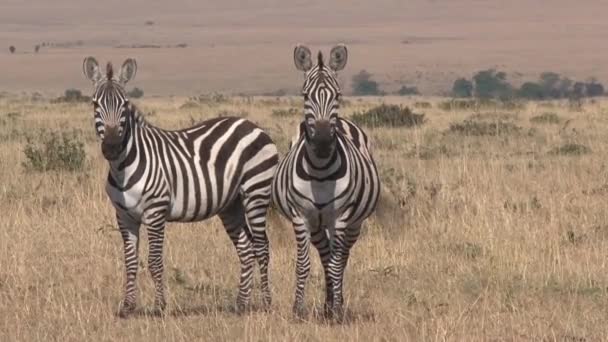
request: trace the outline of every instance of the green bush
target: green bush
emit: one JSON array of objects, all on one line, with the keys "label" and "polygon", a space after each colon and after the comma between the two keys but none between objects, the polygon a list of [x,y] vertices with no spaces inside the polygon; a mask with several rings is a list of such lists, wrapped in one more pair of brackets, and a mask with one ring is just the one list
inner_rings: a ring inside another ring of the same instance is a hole
[{"label": "green bush", "polygon": [[454,123],[450,124],[449,129],[450,132],[456,133],[468,136],[494,136],[511,134],[519,132],[522,128],[510,122],[498,121],[494,122],[478,121],[467,119],[460,123]]},{"label": "green bush", "polygon": [[561,121],[559,117],[556,113],[548,112],[546,112],[540,115],[536,116],[535,116],[530,119],[530,122],[534,123],[547,124],[559,124]]},{"label": "green bush", "polygon": [[86,156],[84,149],[84,144],[79,138],[76,132],[63,132],[61,133],[41,131],[35,138],[30,136],[26,138],[26,144],[23,151],[25,155],[26,159],[23,163],[24,168],[28,171],[42,172],[51,171],[78,171],[83,169],[85,164]]},{"label": "green bush", "polygon": [[136,98],[134,99],[140,98],[144,96],[144,93],[142,89],[136,87],[127,93],[127,94],[129,98]]},{"label": "green bush", "polygon": [[567,143],[563,145],[555,148],[549,151],[549,154],[556,155],[582,155],[591,153],[591,149],[585,145],[573,143]]},{"label": "green bush", "polygon": [[357,74],[353,76],[352,81],[353,94],[358,96],[375,95],[381,95],[378,83],[372,79],[372,75],[364,69]]},{"label": "green bush", "polygon": [[395,127],[410,127],[422,125],[425,121],[424,114],[415,114],[407,107],[403,107],[396,105],[381,104],[364,112],[356,112],[350,117],[354,122],[361,125],[376,127],[382,126]]},{"label": "green bush", "polygon": [[463,78],[458,78],[454,83],[452,89],[452,96],[460,98],[464,98],[471,97],[473,94],[473,84],[472,82],[468,80]]},{"label": "green bush", "polygon": [[296,108],[292,107],[287,109],[282,108],[278,109],[273,109],[271,113],[272,116],[279,117],[290,117],[298,115],[302,113],[301,109]]}]

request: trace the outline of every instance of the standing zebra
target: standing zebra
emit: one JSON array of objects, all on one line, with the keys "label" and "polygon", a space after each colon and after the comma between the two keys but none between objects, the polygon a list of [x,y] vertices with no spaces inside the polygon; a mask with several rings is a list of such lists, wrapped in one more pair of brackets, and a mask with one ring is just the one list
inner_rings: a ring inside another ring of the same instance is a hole
[{"label": "standing zebra", "polygon": [[352,122],[338,116],[340,89],[335,74],[344,68],[347,60],[347,50],[345,45],[334,46],[327,66],[324,62],[323,55],[319,52],[317,65],[313,66],[310,49],[299,44],[294,51],[294,60],[297,69],[305,72],[305,80],[302,91],[304,98],[304,119],[299,128],[297,140],[293,142],[287,155],[281,162],[273,181],[273,200],[284,216],[291,220],[295,231],[297,246],[296,286],[293,310],[296,317],[301,318],[305,315],[304,304],[304,294],[305,284],[310,271],[309,246],[311,240],[319,253],[325,274],[326,292],[325,315],[334,315],[340,321],[343,317],[343,278],[350,250],[359,236],[361,224],[374,211],[379,197],[380,181],[375,164],[370,153],[369,141],[365,133]]},{"label": "standing zebra", "polygon": [[183,130],[169,131],[155,127],[148,123],[126,96],[124,85],[135,76],[137,68],[135,60],[127,59],[122,66],[118,79],[114,77],[112,65],[108,63],[105,76],[101,73],[97,60],[88,56],[83,63],[84,74],[94,83],[95,90],[92,97],[96,131],[101,140],[101,150],[110,167],[105,190],[115,208],[119,228],[124,244],[126,275],[125,295],[118,315],[125,318],[136,307],[136,283],[139,230],[141,223],[147,226],[149,245],[149,269],[155,285],[155,307],[161,311],[165,308],[162,250],[166,223],[199,221],[218,214],[237,251],[241,267],[239,290],[236,302],[238,312],[242,311],[248,303],[252,289],[254,260],[259,262],[264,305],[269,307],[271,300],[268,277],[269,245],[266,233],[266,216],[271,198],[271,182],[278,163],[278,152],[270,137],[253,123],[241,118],[215,118]]}]

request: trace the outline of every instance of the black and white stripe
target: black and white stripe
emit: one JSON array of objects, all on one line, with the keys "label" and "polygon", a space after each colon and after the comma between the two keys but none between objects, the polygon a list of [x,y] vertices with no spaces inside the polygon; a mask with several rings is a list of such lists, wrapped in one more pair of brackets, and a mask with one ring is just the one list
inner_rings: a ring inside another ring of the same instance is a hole
[{"label": "black and white stripe", "polygon": [[362,223],[375,209],[379,197],[380,183],[378,173],[370,152],[369,141],[365,133],[352,122],[338,116],[340,89],[335,74],[345,66],[348,52],[343,44],[332,48],[329,65],[325,65],[322,55],[319,51],[317,66],[313,66],[309,49],[303,46],[296,46],[294,53],[295,66],[306,73],[303,90],[304,100],[304,121],[300,124],[299,133],[285,158],[281,161],[273,182],[273,201],[283,215],[292,221],[296,236],[297,247],[296,286],[293,313],[300,318],[304,315],[304,294],[305,284],[310,271],[309,246],[311,241],[318,251],[325,271],[326,293],[325,312],[341,319],[343,315],[343,278],[350,251],[359,236]]},{"label": "black and white stripe", "polygon": [[126,290],[120,313],[122,317],[132,312],[136,304],[136,282],[139,232],[140,224],[146,225],[149,239],[149,268],[155,284],[155,306],[162,310],[165,306],[162,252],[166,222],[200,221],[218,214],[237,251],[241,266],[237,307],[240,311],[247,305],[252,290],[254,262],[259,262],[264,305],[270,305],[271,299],[268,276],[269,256],[269,245],[266,233],[266,215],[271,199],[271,182],[278,163],[277,149],[268,135],[253,123],[245,119],[224,117],[209,120],[192,127],[176,131],[167,131],[148,124],[128,100],[123,85],[135,76],[136,66],[134,59],[127,60],[122,67],[119,78],[115,79],[109,63],[106,75],[102,75],[94,58],[90,57],[84,60],[84,74],[95,83],[95,92],[92,97],[95,110],[95,125],[102,142],[102,151],[110,166],[106,187],[107,194],[115,207],[118,224],[124,243],[126,274]]}]

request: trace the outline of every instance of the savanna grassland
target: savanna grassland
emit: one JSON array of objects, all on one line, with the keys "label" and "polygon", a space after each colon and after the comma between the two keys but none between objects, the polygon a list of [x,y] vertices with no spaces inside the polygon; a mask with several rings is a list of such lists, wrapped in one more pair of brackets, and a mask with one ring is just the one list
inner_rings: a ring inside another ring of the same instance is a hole
[{"label": "savanna grassland", "polygon": [[[495,340],[598,341],[607,339],[608,289],[608,216],[606,210],[608,195],[608,103],[603,100],[583,103],[555,102],[459,105],[448,107],[442,98],[349,98],[341,110],[346,117],[384,102],[408,105],[417,113],[425,113],[425,124],[410,128],[368,127],[385,189],[377,215],[367,222],[363,234],[352,253],[346,276],[347,322],[340,326],[319,319],[315,309],[321,307],[323,274],[313,249],[314,262],[307,292],[310,321],[294,323],[291,313],[294,285],[295,246],[291,227],[273,212],[268,230],[271,241],[271,276],[274,300],[271,312],[261,312],[254,307],[261,302],[256,288],[253,312],[239,317],[232,311],[238,280],[238,262],[233,247],[217,219],[191,224],[170,224],[166,235],[165,264],[169,308],[163,319],[145,314],[152,308],[153,286],[145,263],[147,250],[144,232],[140,251],[139,314],[126,320],[115,317],[124,286],[122,241],[115,226],[114,213],[104,191],[107,168],[94,133],[92,109],[88,103],[53,103],[46,98],[6,95],[0,101],[0,341],[57,340],[61,341],[244,340],[371,340],[454,341]],[[300,98],[212,98],[194,99],[163,97],[134,100],[152,123],[165,128],[178,128],[219,115],[244,115],[266,128],[283,154],[299,120]],[[76,136],[68,139],[82,142],[87,155],[83,166],[73,171],[36,171],[29,163],[23,150],[52,133],[64,131]]]}]

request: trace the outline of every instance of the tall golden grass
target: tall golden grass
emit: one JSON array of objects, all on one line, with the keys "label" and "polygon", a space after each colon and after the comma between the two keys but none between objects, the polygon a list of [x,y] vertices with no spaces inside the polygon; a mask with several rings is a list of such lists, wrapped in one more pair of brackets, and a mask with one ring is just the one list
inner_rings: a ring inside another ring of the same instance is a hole
[{"label": "tall golden grass", "polygon": [[[153,285],[145,265],[147,249],[144,238],[140,249],[139,298],[140,314],[125,320],[115,317],[124,286],[122,241],[115,226],[114,213],[104,191],[107,168],[94,135],[92,110],[88,104],[53,104],[46,100],[33,101],[23,95],[0,98],[0,341],[59,340],[63,341],[154,340],[413,340],[449,341],[498,340],[596,341],[608,339],[607,317],[608,195],[608,102],[587,103],[579,110],[571,110],[567,103],[529,103],[515,111],[489,107],[466,111],[445,111],[437,108],[438,99],[414,98],[352,99],[342,110],[343,116],[385,102],[414,106],[414,102],[429,101],[433,107],[415,110],[426,114],[427,123],[412,129],[368,128],[385,189],[379,213],[367,222],[364,233],[354,248],[346,274],[347,322],[339,326],[316,317],[315,308],[322,308],[323,274],[315,253],[307,294],[311,317],[304,323],[292,321],[295,250],[291,225],[272,213],[268,229],[271,242],[271,276],[274,300],[271,313],[256,311],[239,317],[231,310],[237,293],[238,263],[233,247],[217,219],[191,224],[169,224],[164,257],[169,311],[161,318],[145,315],[153,300]],[[267,129],[283,153],[300,117],[271,115],[273,109],[301,108],[301,99],[232,98],[220,103],[196,103],[184,106],[184,98],[147,98],[136,101],[152,123],[168,129],[188,126],[193,122],[232,112],[243,114]],[[40,128],[53,131],[80,129],[80,139],[86,142],[87,162],[84,172],[30,172],[23,167],[26,136],[39,137]],[[468,119],[475,123],[509,122],[521,129],[473,136],[449,128]],[[546,112],[556,113],[559,123],[545,123],[529,120]],[[585,145],[591,152],[578,155],[565,144]],[[252,302],[260,303],[259,291]]]}]

